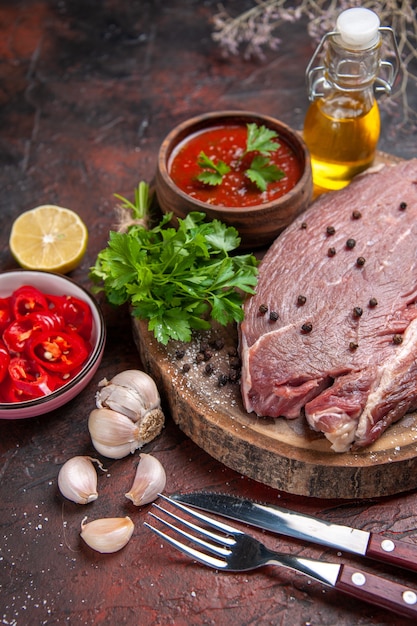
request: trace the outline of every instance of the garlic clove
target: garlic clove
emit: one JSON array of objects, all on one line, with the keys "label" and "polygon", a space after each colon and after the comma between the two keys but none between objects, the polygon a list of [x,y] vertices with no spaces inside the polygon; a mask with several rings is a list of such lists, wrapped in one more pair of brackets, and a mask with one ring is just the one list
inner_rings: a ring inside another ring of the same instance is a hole
[{"label": "garlic clove", "polygon": [[144,409],[151,409],[160,405],[160,398],[158,390],[154,380],[147,374],[143,371],[139,370],[126,370],[112,377],[111,383],[120,386],[135,390],[141,395],[143,402]]},{"label": "garlic clove", "polygon": [[97,447],[118,448],[121,446],[126,450],[125,456],[130,452],[132,453],[141,445],[139,441],[139,430],[136,424],[124,415],[110,409],[102,408],[91,411],[88,422],[88,427],[93,444],[97,451],[101,451]]},{"label": "garlic clove", "polygon": [[120,459],[134,453],[136,449],[141,446],[135,444],[129,443],[118,445],[119,446],[103,445],[92,438],[92,443],[96,451],[100,454],[108,458],[115,459]]},{"label": "garlic clove", "polygon": [[86,518],[83,519],[81,525],[81,536],[88,546],[101,553],[113,553],[123,548],[129,542],[134,530],[134,525],[132,521],[129,517],[119,518],[102,518],[86,523]]},{"label": "garlic clove", "polygon": [[147,412],[160,407],[160,396],[156,385],[153,379],[147,374],[140,370],[126,370],[114,376],[109,382],[105,378],[100,385],[102,388],[96,393],[96,404],[98,408],[106,407],[126,415],[134,421],[138,421]]},{"label": "garlic clove", "polygon": [[130,389],[110,383],[96,394],[96,404],[98,408],[108,408],[123,414],[130,418],[131,420],[136,421],[140,415],[144,410],[142,399],[140,395],[136,390]]},{"label": "garlic clove", "polygon": [[97,490],[97,473],[92,461],[97,462],[103,470],[99,460],[86,456],[75,456],[66,461],[61,468],[58,474],[58,486],[62,495],[72,501],[78,504],[87,504],[97,499],[98,495]]},{"label": "garlic clove", "polygon": [[141,453],[134,480],[129,492],[124,495],[132,501],[134,505],[139,506],[147,504],[155,500],[159,494],[165,489],[166,481],[166,474],[163,466],[157,458],[149,454]]}]

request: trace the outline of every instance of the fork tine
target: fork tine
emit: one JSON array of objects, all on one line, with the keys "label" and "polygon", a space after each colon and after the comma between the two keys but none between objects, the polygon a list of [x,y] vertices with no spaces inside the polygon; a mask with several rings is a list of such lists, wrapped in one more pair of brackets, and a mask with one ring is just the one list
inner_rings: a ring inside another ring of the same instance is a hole
[{"label": "fork tine", "polygon": [[[235,540],[229,536],[224,535],[220,535],[202,527],[197,525],[186,519],[180,517],[168,510],[153,502],[153,507],[156,508],[170,517],[174,519],[183,525],[200,534],[210,538],[216,542],[222,545],[229,545],[231,546],[235,544]],[[172,528],[177,529],[173,525]],[[157,516],[150,513],[155,517]],[[192,538],[194,536],[189,536]]]},{"label": "fork tine", "polygon": [[[242,535],[243,533],[237,529],[229,525],[219,521],[207,516],[193,508],[191,508],[183,504],[178,501],[172,499],[168,496],[162,494],[158,494],[158,496],[175,507],[185,512],[189,515],[203,522],[209,526],[232,536]],[[197,527],[200,532],[201,529]],[[225,540],[222,538],[223,542]]]},{"label": "fork tine", "polygon": [[[230,548],[222,547],[212,544],[172,524],[166,520],[151,512],[148,514],[181,536],[209,551],[220,556],[226,556],[230,555]],[[189,524],[184,520],[176,516],[172,515],[179,523],[190,526],[198,532],[202,531],[204,529],[199,528],[192,524]],[[158,507],[163,513],[170,514],[169,512],[162,508]],[[219,536],[218,539],[222,539]]]},{"label": "fork tine", "polygon": [[201,563],[216,569],[225,569],[227,566],[227,562],[223,560],[205,554],[175,539],[144,521],[144,525],[169,544],[176,548],[181,552]]}]

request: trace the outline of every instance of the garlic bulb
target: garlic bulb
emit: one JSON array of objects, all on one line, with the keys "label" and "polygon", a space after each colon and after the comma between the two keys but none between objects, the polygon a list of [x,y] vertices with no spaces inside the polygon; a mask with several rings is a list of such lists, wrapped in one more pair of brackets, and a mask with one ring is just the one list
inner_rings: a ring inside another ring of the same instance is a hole
[{"label": "garlic bulb", "polygon": [[141,453],[134,480],[129,492],[124,495],[132,501],[134,505],[138,506],[147,504],[155,500],[159,493],[164,490],[166,483],[166,474],[162,465],[158,459],[149,454]]},{"label": "garlic bulb", "polygon": [[86,523],[86,518],[83,519],[81,525],[81,536],[86,543],[93,549],[101,553],[110,553],[115,552],[123,548],[129,542],[134,530],[134,525],[132,521],[129,517],[122,518],[102,518]]},{"label": "garlic bulb", "polygon": [[97,499],[98,495],[97,490],[97,473],[92,461],[97,462],[103,470],[101,463],[96,459],[86,456],[76,456],[66,461],[61,468],[58,474],[58,486],[61,493],[67,498],[78,504],[86,504]]},{"label": "garlic bulb", "polygon": [[105,378],[100,384],[101,389],[96,394],[96,410],[92,411],[89,421],[89,428],[93,444],[98,452],[111,458],[121,458],[133,452],[159,435],[164,425],[165,418],[160,406],[160,397],[154,380],[144,372],[139,370],[127,370],[116,375],[108,382]]}]

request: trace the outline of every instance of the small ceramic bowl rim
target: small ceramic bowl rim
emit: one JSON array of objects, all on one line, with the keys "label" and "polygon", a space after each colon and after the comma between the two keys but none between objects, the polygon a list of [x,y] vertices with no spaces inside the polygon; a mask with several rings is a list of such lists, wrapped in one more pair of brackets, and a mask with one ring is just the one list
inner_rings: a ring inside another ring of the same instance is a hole
[{"label": "small ceramic bowl rim", "polygon": [[[104,350],[106,338],[106,328],[103,314],[94,297],[83,287],[67,276],[40,270],[16,270],[3,271],[0,275],[17,275],[23,279],[14,288],[24,284],[31,284],[31,278],[36,275],[48,276],[51,281],[62,282],[64,288],[66,283],[72,286],[72,291],[79,291],[79,295],[87,301],[91,308],[96,328],[96,337],[91,354],[78,374],[67,383],[50,394],[33,399],[15,403],[0,402],[0,419],[16,419],[39,416],[63,405],[71,400],[73,396],[65,398],[78,385],[82,384],[83,380],[92,371],[92,376],[99,364]],[[50,293],[65,294],[65,287],[62,291],[55,286],[51,286]],[[0,297],[6,297],[11,294],[3,293],[0,287]],[[48,408],[49,403],[53,404],[53,408]]]},{"label": "small ceramic bowl rim", "polygon": [[[173,128],[162,142],[158,157],[158,166],[162,177],[175,193],[187,202],[191,200],[203,213],[208,210],[212,212],[237,211],[246,214],[262,210],[267,211],[274,207],[290,195],[296,195],[305,185],[310,175],[309,170],[310,156],[306,145],[301,135],[281,121],[268,115],[247,110],[220,110],[195,116],[184,121]],[[297,148],[304,154],[303,170],[300,178],[294,186],[283,195],[268,202],[240,207],[210,204],[191,196],[178,187],[169,174],[169,160],[173,150],[186,138],[198,130],[192,131],[193,127],[210,128],[210,122],[235,118],[240,119],[252,118],[259,123],[265,123],[269,126],[282,128],[285,134],[285,140],[293,150],[294,146],[286,137],[292,137],[293,144],[298,144]]]}]

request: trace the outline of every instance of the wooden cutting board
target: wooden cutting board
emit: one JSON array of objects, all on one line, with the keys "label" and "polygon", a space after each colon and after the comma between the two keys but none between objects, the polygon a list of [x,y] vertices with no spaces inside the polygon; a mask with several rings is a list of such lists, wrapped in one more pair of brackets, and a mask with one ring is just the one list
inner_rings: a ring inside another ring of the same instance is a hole
[{"label": "wooden cutting board", "polygon": [[[259,482],[291,494],[323,498],[357,499],[391,495],[417,488],[417,413],[410,414],[389,428],[375,444],[359,452],[335,453],[330,448],[330,444],[322,434],[313,432],[302,417],[292,421],[281,418],[260,418],[253,414],[248,414],[242,406],[239,383],[219,384],[219,377],[227,376],[234,371],[237,346],[237,331],[235,326],[226,327],[214,326],[211,331],[198,334],[190,344],[171,343],[166,347],[158,343],[147,329],[147,323],[133,320],[134,339],[145,368],[154,378],[175,422],[187,436],[210,455],[228,467]],[[379,155],[379,162],[392,161],[385,155]],[[200,349],[208,347],[204,356]]]}]

